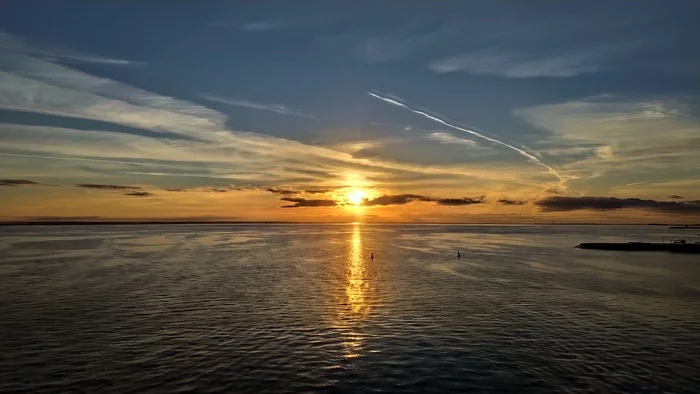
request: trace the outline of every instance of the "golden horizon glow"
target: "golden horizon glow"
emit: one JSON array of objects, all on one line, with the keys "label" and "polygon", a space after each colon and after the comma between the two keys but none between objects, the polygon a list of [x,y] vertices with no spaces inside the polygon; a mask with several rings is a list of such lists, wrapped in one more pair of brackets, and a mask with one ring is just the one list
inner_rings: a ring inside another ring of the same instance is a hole
[{"label": "golden horizon glow", "polygon": [[360,206],[362,203],[367,197],[367,192],[361,189],[353,189],[348,192],[347,196],[347,200],[352,204],[356,206]]}]

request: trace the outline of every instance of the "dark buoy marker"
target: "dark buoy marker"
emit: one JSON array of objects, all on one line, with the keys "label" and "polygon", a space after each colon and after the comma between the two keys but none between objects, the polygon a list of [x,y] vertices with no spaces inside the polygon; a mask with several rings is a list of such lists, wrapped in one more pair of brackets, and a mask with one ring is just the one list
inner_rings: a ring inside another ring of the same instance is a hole
[{"label": "dark buoy marker", "polygon": [[372,252],[370,257],[373,261],[374,258],[374,255]]},{"label": "dark buoy marker", "polygon": [[459,250],[457,252],[457,258],[460,259],[461,257]]}]

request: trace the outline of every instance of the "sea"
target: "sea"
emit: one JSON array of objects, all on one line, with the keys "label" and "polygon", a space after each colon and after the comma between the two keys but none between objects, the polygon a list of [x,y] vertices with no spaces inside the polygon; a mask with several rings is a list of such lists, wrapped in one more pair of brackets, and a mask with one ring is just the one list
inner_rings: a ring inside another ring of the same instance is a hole
[{"label": "sea", "polygon": [[12,226],[0,227],[0,393],[460,393],[471,392],[594,393],[700,393],[700,256],[659,252],[620,252],[575,249],[579,242],[698,240],[697,230],[670,230],[663,226],[491,226],[487,225],[271,224]]}]

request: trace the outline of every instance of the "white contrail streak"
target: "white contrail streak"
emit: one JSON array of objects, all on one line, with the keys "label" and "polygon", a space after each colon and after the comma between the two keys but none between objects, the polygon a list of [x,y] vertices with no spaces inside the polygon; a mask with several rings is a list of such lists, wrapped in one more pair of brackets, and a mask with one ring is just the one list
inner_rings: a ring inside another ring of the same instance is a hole
[{"label": "white contrail streak", "polygon": [[475,136],[486,140],[506,147],[517,152],[535,163],[544,167],[563,184],[565,180],[555,169],[539,160],[538,158],[524,150],[501,141],[487,136],[475,131],[463,128],[449,123],[441,119],[422,111],[416,110],[398,101],[370,92],[368,92],[370,96],[391,104],[407,109],[412,112],[444,125],[451,128],[474,135]]}]

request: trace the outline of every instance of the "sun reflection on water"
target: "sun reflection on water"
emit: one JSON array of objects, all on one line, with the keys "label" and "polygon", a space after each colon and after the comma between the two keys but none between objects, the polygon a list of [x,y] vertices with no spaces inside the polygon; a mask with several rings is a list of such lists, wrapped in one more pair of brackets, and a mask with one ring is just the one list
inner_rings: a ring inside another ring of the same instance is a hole
[{"label": "sun reflection on water", "polygon": [[347,263],[347,285],[346,283],[347,308],[342,319],[347,324],[344,344],[346,351],[346,357],[351,358],[358,357],[362,348],[364,336],[360,329],[362,320],[366,317],[369,312],[370,307],[366,300],[367,291],[369,287],[369,283],[367,279],[366,264],[365,258],[362,247],[361,229],[359,224],[354,224],[351,240]]},{"label": "sun reflection on water", "polygon": [[365,292],[367,284],[365,281],[365,268],[364,257],[362,251],[362,243],[360,230],[360,226],[356,224],[353,231],[351,243],[351,247],[348,262],[348,275],[346,291],[348,301],[351,311],[355,314],[360,314],[364,316],[368,312],[365,300]]}]

